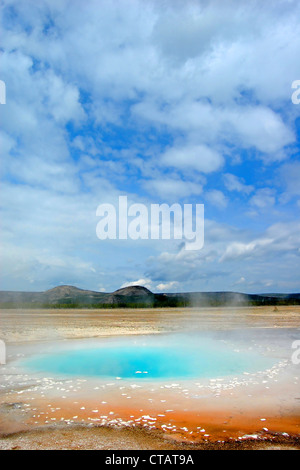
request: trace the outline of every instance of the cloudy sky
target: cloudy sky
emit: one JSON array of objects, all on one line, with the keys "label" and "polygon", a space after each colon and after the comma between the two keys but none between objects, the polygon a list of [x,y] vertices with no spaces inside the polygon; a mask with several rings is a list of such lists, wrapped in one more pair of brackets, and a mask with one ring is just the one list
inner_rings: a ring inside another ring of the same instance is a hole
[{"label": "cloudy sky", "polygon": [[[0,204],[1,256],[1,289],[42,291],[64,283],[108,293],[124,285],[141,284],[156,292],[233,290],[243,292],[300,292],[300,158],[300,106],[292,102],[292,83],[300,78],[300,2],[296,0],[275,0],[271,2],[256,0],[2,0],[0,79],[6,83],[6,104],[0,104],[1,176]],[[205,242],[202,250],[186,251],[184,240],[99,240],[96,235],[98,205],[104,203],[116,204],[120,195],[127,195],[129,203],[205,204]]]}]

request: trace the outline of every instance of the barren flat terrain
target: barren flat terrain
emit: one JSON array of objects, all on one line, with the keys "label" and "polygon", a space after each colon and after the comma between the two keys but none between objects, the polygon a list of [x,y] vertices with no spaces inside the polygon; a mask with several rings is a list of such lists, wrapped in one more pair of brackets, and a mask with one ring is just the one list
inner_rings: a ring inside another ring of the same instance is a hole
[{"label": "barren flat terrain", "polygon": [[[70,309],[32,310],[0,310],[0,336],[7,344],[7,364],[0,367],[0,448],[34,448],[163,449],[192,448],[251,448],[258,447],[299,448],[300,419],[299,366],[292,363],[292,343],[300,338],[300,306],[269,307],[185,309],[152,309],[74,310]],[[232,344],[236,348],[255,350],[274,359],[274,366],[268,370],[253,374],[227,378],[186,381],[137,382],[118,380],[108,382],[95,378],[73,377],[68,379],[49,374],[34,374],[22,369],[20,359],[61,348],[79,348],[92,342],[100,343],[107,339],[137,335],[152,335],[181,334],[187,339],[190,332],[199,335],[199,339],[211,336],[218,340]]]},{"label": "barren flat terrain", "polygon": [[221,329],[227,330],[242,328],[300,328],[300,306],[287,306],[275,308],[271,306],[266,307],[250,307],[238,308],[230,307],[197,309],[199,308],[135,309],[101,309],[97,310],[85,309],[66,309],[0,310],[0,338],[9,343],[61,339],[71,339],[99,337],[108,335],[143,334],[178,331]]}]

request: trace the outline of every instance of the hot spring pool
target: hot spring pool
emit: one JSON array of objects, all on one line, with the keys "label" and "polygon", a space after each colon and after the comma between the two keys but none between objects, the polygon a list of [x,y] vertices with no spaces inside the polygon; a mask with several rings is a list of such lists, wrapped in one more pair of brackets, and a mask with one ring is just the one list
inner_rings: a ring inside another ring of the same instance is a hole
[{"label": "hot spring pool", "polygon": [[103,341],[99,344],[88,347],[73,348],[35,356],[25,360],[25,366],[37,372],[80,377],[118,378],[125,379],[137,379],[141,380],[150,379],[194,378],[221,377],[241,374],[245,372],[251,373],[271,367],[276,361],[252,351],[240,351],[228,345],[222,341],[204,338],[196,338],[192,337],[162,337],[158,339],[151,337],[136,339],[126,339],[122,338],[118,340]]}]

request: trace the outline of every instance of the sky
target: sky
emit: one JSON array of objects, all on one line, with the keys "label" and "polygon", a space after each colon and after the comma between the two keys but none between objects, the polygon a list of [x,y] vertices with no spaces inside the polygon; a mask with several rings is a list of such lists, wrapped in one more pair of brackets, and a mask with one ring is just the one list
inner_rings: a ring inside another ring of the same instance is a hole
[{"label": "sky", "polygon": [[[97,291],[110,292],[127,285],[142,285],[155,292],[234,291],[249,293],[300,292],[300,158],[300,106],[292,101],[293,82],[300,79],[300,2],[296,0],[225,0],[1,0],[0,77],[6,85],[6,103],[0,105],[1,188],[0,193],[0,290],[42,291],[66,284]],[[98,206],[105,203],[117,206],[120,196],[127,196],[129,204],[144,204],[148,209],[153,204],[204,204],[204,247],[198,250],[187,250],[185,240],[99,239],[96,234]]]}]

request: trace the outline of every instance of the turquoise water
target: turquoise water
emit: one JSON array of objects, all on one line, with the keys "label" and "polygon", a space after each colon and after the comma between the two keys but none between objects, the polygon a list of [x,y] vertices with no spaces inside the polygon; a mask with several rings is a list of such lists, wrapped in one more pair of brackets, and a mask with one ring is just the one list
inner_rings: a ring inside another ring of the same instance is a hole
[{"label": "turquoise water", "polygon": [[107,342],[99,347],[94,347],[69,350],[33,357],[26,361],[26,366],[40,372],[49,372],[60,375],[64,374],[79,377],[86,376],[93,377],[133,379],[157,379],[217,377],[240,374],[244,372],[255,372],[271,366],[271,360],[252,352],[245,352],[237,351],[216,340],[201,339],[201,341],[196,341],[192,338],[184,338],[184,340],[173,340],[169,338],[159,341],[151,339],[142,342],[129,340],[121,340],[117,342]]}]

